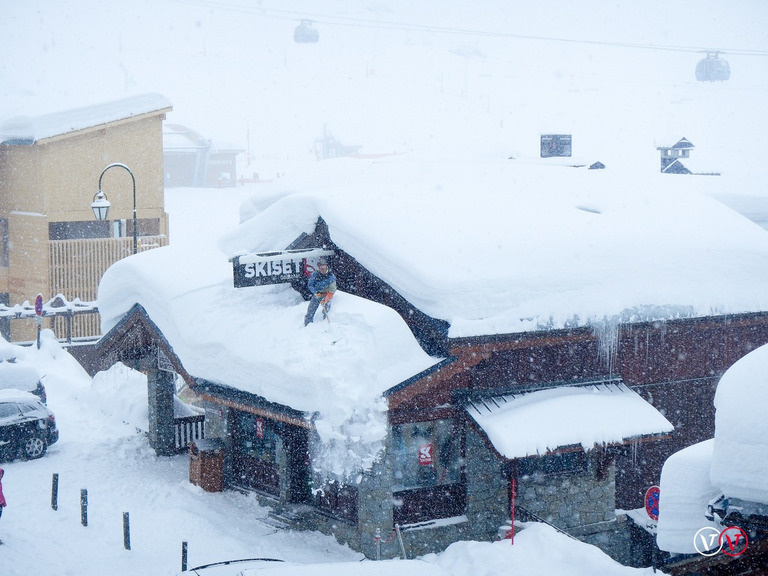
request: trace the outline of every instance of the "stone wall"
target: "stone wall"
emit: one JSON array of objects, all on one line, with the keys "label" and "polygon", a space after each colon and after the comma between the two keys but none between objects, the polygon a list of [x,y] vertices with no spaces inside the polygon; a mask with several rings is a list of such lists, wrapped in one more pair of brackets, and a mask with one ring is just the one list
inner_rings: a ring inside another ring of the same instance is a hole
[{"label": "stone wall", "polygon": [[472,540],[495,540],[499,527],[510,519],[509,495],[508,481],[503,473],[503,464],[478,435],[472,427],[466,427],[466,453],[467,515],[470,526]]},{"label": "stone wall", "polygon": [[599,477],[597,473],[597,451],[588,451],[583,457],[583,464],[575,470],[553,474],[537,472],[527,475],[518,475],[517,490],[517,505],[557,527],[566,531],[584,531],[586,527],[615,521],[615,465],[608,465],[603,476]]}]

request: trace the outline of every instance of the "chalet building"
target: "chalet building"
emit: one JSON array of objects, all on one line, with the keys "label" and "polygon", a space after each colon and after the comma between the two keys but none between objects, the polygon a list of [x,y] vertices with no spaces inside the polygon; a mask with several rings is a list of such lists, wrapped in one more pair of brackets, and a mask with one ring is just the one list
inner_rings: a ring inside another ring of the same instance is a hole
[{"label": "chalet building", "polygon": [[192,129],[176,124],[164,123],[163,128],[163,155],[166,187],[228,187],[235,186],[237,182],[237,170],[236,157],[245,150],[234,147],[213,146],[212,141],[206,139]]},{"label": "chalet building", "polygon": [[[164,210],[162,155],[162,122],[172,106],[163,96],[149,94],[84,108],[32,117],[10,118],[0,124],[0,303],[11,305],[34,301],[37,294],[42,294],[46,302],[60,293],[69,300],[94,301],[101,274],[114,262],[132,253],[133,221],[133,192],[131,178],[135,178],[135,191],[138,231],[141,250],[167,244],[168,218]],[[31,319],[11,322],[6,316],[2,329],[4,337],[15,340],[30,340],[35,328]],[[100,183],[111,204],[108,220],[96,221],[91,205]],[[73,327],[75,336],[94,336],[100,333],[97,315],[80,316]],[[131,176],[121,169],[107,171],[100,180],[103,169],[113,163],[121,163],[130,168]],[[62,337],[64,328],[57,324],[52,326]]]},{"label": "chalet building", "polygon": [[689,158],[694,145],[685,138],[683,138],[671,146],[656,147],[660,151],[661,161],[661,172],[671,174],[691,174],[692,172],[685,166],[681,160]]},{"label": "chalet building", "polygon": [[[385,311],[395,311],[410,335],[431,359],[425,367],[384,383],[379,392],[386,403],[386,436],[378,456],[350,480],[319,473],[326,463],[311,388],[318,366],[310,364],[300,381],[305,393],[285,399],[283,392],[291,378],[277,386],[263,364],[272,364],[284,371],[298,363],[289,350],[261,358],[258,343],[249,346],[247,356],[230,356],[218,347],[219,365],[254,362],[251,379],[229,381],[186,351],[195,334],[180,335],[148,293],[146,301],[110,308],[106,334],[96,347],[103,368],[118,360],[148,372],[151,422],[150,440],[158,453],[170,453],[173,372],[181,374],[206,410],[206,438],[219,440],[223,471],[222,487],[252,490],[273,508],[274,522],[328,532],[370,557],[400,555],[395,530],[399,530],[409,555],[438,551],[461,539],[492,540],[513,513],[516,519],[544,521],[627,562],[632,547],[630,522],[622,511],[643,508],[645,491],[658,482],[662,462],[676,450],[712,436],[714,423],[712,400],[719,376],[738,359],[768,340],[768,315],[759,308],[697,314],[675,308],[634,309],[633,315],[607,317],[603,322],[557,321],[554,301],[543,305],[539,321],[502,307],[491,325],[485,316],[466,323],[461,312],[470,292],[457,299],[447,290],[439,299],[413,289],[421,278],[405,277],[356,235],[348,242],[355,213],[354,196],[340,196],[317,200],[321,214],[312,226],[286,237],[299,200],[289,197],[265,210],[243,232],[258,250],[282,237],[286,252],[233,258],[234,277],[243,262],[285,261],[291,255],[330,252],[342,299],[334,304],[335,324],[344,326],[343,311],[357,301],[376,304],[353,317],[369,319],[376,340],[375,324]],[[558,213],[552,199],[565,200],[568,215],[597,224],[606,212],[592,196],[589,212],[579,209],[564,185],[542,187],[547,219]],[[500,166],[496,175],[530,174],[537,183],[548,174],[605,187],[607,199],[618,187],[603,179],[606,171],[541,172],[542,168]],[[278,329],[273,306],[265,313],[254,303],[251,333],[230,335],[243,342]],[[367,358],[366,352],[332,342],[326,363],[341,376],[354,358]],[[447,201],[438,211],[443,229],[450,231],[448,203],[457,205],[464,225],[472,217],[461,197],[432,186]],[[422,222],[431,216],[407,202],[396,204],[404,220],[394,233],[404,235],[407,222]],[[397,174],[381,177],[390,165],[373,164],[369,177],[380,186],[398,185]],[[465,166],[454,166],[438,177],[460,188],[465,185],[457,174],[478,173]],[[620,290],[620,268],[608,263],[615,277],[603,276],[600,289]],[[525,283],[527,270],[518,267],[503,276],[504,285]],[[485,210],[479,220],[487,233],[476,240],[487,244],[495,221]],[[589,267],[603,263],[623,240],[617,236]],[[323,206],[343,200],[349,221],[330,208],[323,214]],[[297,293],[308,296],[302,275],[287,280]],[[735,271],[731,303],[748,280]],[[437,261],[455,274],[458,256]],[[445,300],[453,303],[454,316],[436,312]],[[500,197],[479,187],[474,201]],[[403,193],[415,203],[425,200],[404,184]],[[412,251],[420,256],[429,247],[446,248],[424,236],[425,249]],[[648,256],[654,266],[667,267],[663,254]],[[680,269],[670,283],[685,285],[687,272]],[[488,177],[483,181],[491,188],[510,179]],[[578,291],[571,290],[568,305],[577,308]],[[696,277],[700,288],[691,301],[710,290]],[[350,183],[350,194],[366,189],[358,182]],[[259,288],[245,288],[254,300],[260,298]],[[766,245],[750,256],[760,262]],[[362,390],[376,385],[374,381],[359,383]],[[361,223],[365,231],[375,230],[371,223]],[[483,164],[484,175],[495,169]],[[627,260],[620,248],[615,257]]]}]

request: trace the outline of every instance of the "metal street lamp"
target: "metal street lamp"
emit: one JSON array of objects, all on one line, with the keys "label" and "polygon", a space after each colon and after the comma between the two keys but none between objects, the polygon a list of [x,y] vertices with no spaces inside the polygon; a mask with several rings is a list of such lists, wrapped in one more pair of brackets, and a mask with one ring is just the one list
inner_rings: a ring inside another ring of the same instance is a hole
[{"label": "metal street lamp", "polygon": [[108,215],[109,209],[111,205],[106,196],[100,189],[99,191],[94,197],[91,207],[97,220],[106,220]]},{"label": "metal street lamp", "polygon": [[102,179],[105,173],[110,169],[114,167],[120,167],[126,170],[131,176],[133,187],[133,254],[137,254],[137,233],[138,229],[137,222],[136,195],[136,184],[134,175],[128,167],[121,163],[112,163],[104,168],[99,178],[99,189],[94,198],[91,207],[97,220],[106,220],[108,214],[109,208],[111,204],[102,190]]}]

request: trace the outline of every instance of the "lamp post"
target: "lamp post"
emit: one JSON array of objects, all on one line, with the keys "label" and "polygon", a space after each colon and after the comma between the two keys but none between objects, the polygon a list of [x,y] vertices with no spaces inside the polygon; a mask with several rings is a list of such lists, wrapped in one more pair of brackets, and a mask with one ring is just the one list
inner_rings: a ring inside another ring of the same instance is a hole
[{"label": "lamp post", "polygon": [[133,187],[133,254],[137,254],[137,229],[136,188],[135,177],[130,169],[125,165],[121,163],[112,163],[104,168],[99,178],[99,187],[98,191],[94,197],[91,207],[97,220],[106,220],[111,203],[108,200],[106,195],[102,190],[102,179],[105,173],[110,169],[114,167],[120,167],[126,170],[131,176]]}]

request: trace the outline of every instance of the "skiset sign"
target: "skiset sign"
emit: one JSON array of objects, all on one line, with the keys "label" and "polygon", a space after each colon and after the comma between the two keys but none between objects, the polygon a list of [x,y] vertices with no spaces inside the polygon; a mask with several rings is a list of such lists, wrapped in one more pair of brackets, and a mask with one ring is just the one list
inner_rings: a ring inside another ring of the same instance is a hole
[{"label": "skiset sign", "polygon": [[284,283],[302,280],[309,276],[315,268],[316,261],[322,256],[332,256],[335,252],[318,248],[308,250],[288,250],[240,255],[232,258],[234,283],[235,288]]}]

